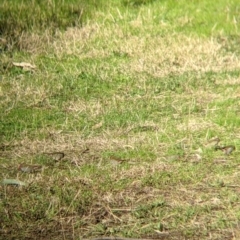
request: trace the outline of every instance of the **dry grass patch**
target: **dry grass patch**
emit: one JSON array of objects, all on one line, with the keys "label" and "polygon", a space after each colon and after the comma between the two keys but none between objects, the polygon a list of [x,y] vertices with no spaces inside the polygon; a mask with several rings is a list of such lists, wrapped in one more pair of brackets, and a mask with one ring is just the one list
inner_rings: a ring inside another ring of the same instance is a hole
[{"label": "dry grass patch", "polygon": [[220,85],[223,86],[221,85],[233,86],[237,85],[237,87],[240,83],[240,79],[238,76],[237,78],[233,77],[229,77],[223,80],[222,79],[216,80],[216,84]]},{"label": "dry grass patch", "polygon": [[55,38],[50,30],[45,30],[44,32],[38,33],[32,32],[34,33],[24,32],[22,33],[18,40],[18,42],[17,44],[20,51],[24,51],[34,55],[37,54],[37,55],[43,53],[48,53],[51,47],[50,47]]},{"label": "dry grass patch", "polygon": [[[133,73],[137,72],[142,73],[146,72],[156,77],[162,77],[171,74],[182,74],[189,71],[204,72],[225,70],[234,70],[240,67],[238,57],[233,53],[223,53],[222,48],[224,47],[215,38],[207,39],[195,37],[188,37],[179,33],[169,34],[165,36],[152,36],[152,34],[136,35],[125,32],[122,28],[117,28],[113,25],[94,25],[88,26],[82,29],[70,29],[61,36],[60,41],[57,40],[53,45],[55,45],[55,51],[57,55],[62,56],[65,54],[73,54],[81,59],[88,58],[104,58],[113,56],[113,52],[128,56],[129,61],[120,64],[119,68],[126,72]],[[145,29],[146,32],[150,30]]]},{"label": "dry grass patch", "polygon": [[177,129],[180,131],[188,131],[192,132],[204,130],[210,129],[214,129],[219,131],[222,132],[220,131],[224,129],[222,129],[216,124],[215,124],[210,121],[204,121],[203,119],[199,118],[195,118],[191,119],[189,118],[186,123],[181,124],[177,126]]}]

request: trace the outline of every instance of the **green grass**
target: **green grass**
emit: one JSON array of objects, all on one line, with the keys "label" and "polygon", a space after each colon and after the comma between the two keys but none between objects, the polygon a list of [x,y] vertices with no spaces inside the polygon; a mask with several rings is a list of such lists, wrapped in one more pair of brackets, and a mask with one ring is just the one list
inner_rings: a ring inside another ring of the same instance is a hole
[{"label": "green grass", "polygon": [[[161,238],[164,233],[165,239],[238,239],[240,235],[238,225],[240,217],[239,210],[239,110],[240,83],[239,58],[239,5],[237,0],[225,1],[152,1],[138,0],[102,2],[70,1],[50,1],[49,5],[33,1],[27,6],[21,2],[5,1],[0,8],[0,50],[2,54],[0,61],[0,159],[1,179],[18,179],[27,183],[26,187],[0,186],[0,235],[5,239],[45,238],[50,239],[87,239],[103,236],[117,236],[137,238]],[[221,140],[219,146],[234,145],[237,149],[227,156],[221,151],[216,151],[209,140],[217,136]],[[41,171],[30,173],[21,172],[18,168],[20,164],[41,165]],[[28,70],[15,66],[16,61],[34,64],[37,68]],[[65,157],[57,162],[47,153],[64,151]]]},{"label": "green grass", "polygon": [[76,26],[80,27],[93,13],[96,9],[100,8],[102,4],[101,1],[97,1],[73,0],[66,2],[62,0],[40,1],[34,0],[26,4],[23,0],[13,1],[6,1],[4,0],[0,8],[0,33],[6,40],[5,44],[3,44],[3,48],[7,48],[14,47],[21,48],[21,41],[19,41],[23,33],[28,32],[36,32],[40,33],[46,30],[54,34],[57,29],[66,29],[67,27]]}]

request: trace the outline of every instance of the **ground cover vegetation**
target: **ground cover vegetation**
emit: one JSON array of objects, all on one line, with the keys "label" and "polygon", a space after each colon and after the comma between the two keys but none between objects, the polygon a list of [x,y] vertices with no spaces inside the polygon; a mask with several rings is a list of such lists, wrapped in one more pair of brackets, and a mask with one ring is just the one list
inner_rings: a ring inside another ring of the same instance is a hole
[{"label": "ground cover vegetation", "polygon": [[240,168],[239,148],[240,126],[240,53],[239,48],[240,8],[237,0],[198,1],[150,0],[84,1],[79,0],[65,1],[56,0],[44,1],[3,1],[0,7],[0,111],[0,167],[1,171],[0,200],[0,239],[87,239],[104,236],[135,238],[178,239],[240,239],[239,221]]}]

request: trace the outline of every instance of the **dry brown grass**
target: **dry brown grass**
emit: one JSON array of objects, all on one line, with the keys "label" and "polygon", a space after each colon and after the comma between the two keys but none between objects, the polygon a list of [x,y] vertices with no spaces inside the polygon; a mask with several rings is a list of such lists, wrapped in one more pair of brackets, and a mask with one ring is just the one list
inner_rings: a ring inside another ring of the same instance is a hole
[{"label": "dry brown grass", "polygon": [[[61,56],[65,54],[73,54],[81,59],[88,58],[104,58],[112,55],[114,51],[127,54],[131,60],[126,66],[120,65],[122,70],[132,73],[138,72],[142,73],[146,72],[154,76],[159,77],[165,76],[171,74],[180,74],[191,71],[200,72],[227,70],[233,70],[239,67],[239,61],[237,56],[233,53],[223,54],[222,49],[223,46],[214,38],[208,39],[186,36],[180,33],[170,34],[164,37],[147,35],[141,36],[130,35],[120,28],[112,28],[115,26],[97,25],[86,26],[82,29],[69,29],[60,36],[60,41],[58,40],[53,43],[56,53]],[[147,26],[140,26],[143,28]],[[149,26],[150,30],[151,32],[151,26]]]}]

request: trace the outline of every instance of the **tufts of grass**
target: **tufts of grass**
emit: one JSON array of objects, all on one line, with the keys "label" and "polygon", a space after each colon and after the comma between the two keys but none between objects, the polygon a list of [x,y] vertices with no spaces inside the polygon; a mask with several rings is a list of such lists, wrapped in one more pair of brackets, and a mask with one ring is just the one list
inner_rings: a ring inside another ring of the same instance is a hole
[{"label": "tufts of grass", "polygon": [[94,11],[101,7],[101,2],[93,0],[91,1],[77,0],[73,0],[66,2],[61,0],[41,1],[34,0],[26,4],[21,0],[16,1],[3,1],[0,7],[0,36],[4,40],[1,45],[2,49],[13,46],[19,48],[21,47],[19,40],[23,33],[29,33],[33,32],[38,33],[48,30],[50,35],[54,35],[57,29],[64,29],[75,26],[81,27],[84,21],[92,17]]},{"label": "tufts of grass", "polygon": [[123,0],[122,3],[123,1],[123,5],[129,7],[129,6],[132,7],[138,7],[142,5],[150,4],[151,3],[155,1],[153,0]]}]

